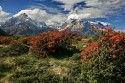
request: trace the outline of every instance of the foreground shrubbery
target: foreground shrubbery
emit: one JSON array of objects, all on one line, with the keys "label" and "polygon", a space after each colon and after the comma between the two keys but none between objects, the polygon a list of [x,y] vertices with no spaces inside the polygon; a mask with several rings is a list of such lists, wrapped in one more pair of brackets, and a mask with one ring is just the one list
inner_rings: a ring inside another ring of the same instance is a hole
[{"label": "foreground shrubbery", "polygon": [[[78,36],[76,32],[72,32],[65,30],[64,31],[44,32],[37,36],[33,36],[25,37],[13,38],[15,39],[13,43],[6,43],[6,41],[3,41],[4,39],[3,37],[2,41],[4,42],[0,43],[3,44],[0,53],[4,54],[8,56],[19,56],[17,57],[8,57],[12,63],[7,59],[7,60],[3,57],[4,59],[0,61],[0,77],[4,76],[8,71],[12,73],[11,74],[7,79],[11,82],[23,83],[24,81],[25,83],[32,82],[42,82],[51,83],[55,82],[64,83],[113,83],[125,82],[125,71],[124,73],[125,65],[125,35],[121,33],[115,32],[110,28],[107,28],[106,30],[102,32],[99,36]],[[54,56],[63,57],[59,59],[50,57],[46,58],[42,57],[52,56],[50,55]],[[26,56],[22,55],[29,52],[29,48],[31,53],[33,54],[26,54]],[[80,49],[78,53],[77,50],[72,46],[76,46],[77,49]],[[81,49],[85,49],[86,50],[82,51],[80,56],[79,57]],[[36,56],[44,58],[40,59],[32,56]],[[64,57],[63,53],[68,57]],[[4,60],[5,59],[8,62],[4,62]],[[69,55],[74,55],[72,56],[69,57]],[[82,55],[82,60],[81,62],[81,57]],[[5,37],[8,38],[10,37]],[[85,44],[88,43],[87,45]]]},{"label": "foreground shrubbery", "polygon": [[[64,54],[72,55],[74,51],[75,53],[75,48],[71,45],[72,43],[72,37],[78,34],[77,32],[71,32],[67,30],[60,31],[56,30],[54,31],[52,31],[44,32],[37,36],[33,36],[21,37],[16,38],[12,37],[1,36],[0,42],[1,44],[5,44],[8,45],[9,48],[5,48],[5,51],[4,49],[2,50],[10,55],[15,55],[19,54],[18,55],[22,54],[22,51],[26,50],[26,52],[28,52],[27,49],[23,49],[26,47],[30,49],[30,53],[31,52],[39,57],[44,57],[52,55],[52,56],[63,57]],[[62,56],[57,56],[61,54],[62,54]]]},{"label": "foreground shrubbery", "polygon": [[11,56],[19,56],[23,54],[28,53],[29,49],[28,46],[24,45],[25,44],[14,43],[12,44],[7,47],[0,49],[3,51],[0,53],[0,57]]},{"label": "foreground shrubbery", "polygon": [[103,82],[111,83],[111,82],[115,83],[113,82],[123,82],[123,79],[125,82],[125,71],[124,73],[125,65],[125,38],[123,34],[122,33],[114,32],[111,28],[107,28],[106,31],[102,32],[101,36],[100,34],[100,38],[99,40],[95,42],[89,43],[87,49],[81,52],[82,57],[83,61],[83,71],[84,77],[86,80],[86,81],[91,83],[92,82],[102,82],[103,79]]},{"label": "foreground shrubbery", "polygon": [[30,49],[31,51],[32,52],[39,56],[40,57],[45,57],[50,55],[54,55],[53,56],[61,52],[62,50],[62,53],[69,52],[66,50],[70,50],[71,46],[72,37],[78,33],[67,31],[69,30],[57,31],[57,30],[53,32],[50,31],[41,33],[39,36],[36,36],[32,37]]},{"label": "foreground shrubbery", "polygon": [[26,37],[21,37],[17,39],[19,40],[15,41],[20,44],[24,44],[30,46],[31,44],[30,43],[32,38],[35,38],[32,36],[28,36]]},{"label": "foreground shrubbery", "polygon": [[50,83],[56,83],[60,80],[59,76],[49,72],[44,69],[40,70],[36,69],[38,70],[34,69],[36,70],[32,69],[29,69],[31,70],[20,71],[18,72],[14,72],[16,73],[12,75],[11,80],[12,82],[25,83],[40,83],[42,82],[47,83],[45,82]]},{"label": "foreground shrubbery", "polygon": [[15,42],[15,41],[14,37],[1,36],[0,37],[0,44],[10,44]]}]

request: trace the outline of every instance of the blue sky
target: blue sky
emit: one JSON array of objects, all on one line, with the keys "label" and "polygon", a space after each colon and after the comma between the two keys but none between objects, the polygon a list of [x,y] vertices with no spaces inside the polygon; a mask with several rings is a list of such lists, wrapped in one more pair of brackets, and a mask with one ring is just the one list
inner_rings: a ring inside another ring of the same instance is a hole
[{"label": "blue sky", "polygon": [[11,17],[13,16],[17,16],[21,14],[22,13],[26,13],[33,19],[40,21],[44,21],[48,24],[61,23],[71,19],[77,19],[82,20],[80,19],[87,20],[94,20],[106,22],[117,28],[115,29],[125,30],[125,0],[0,0],[0,22],[4,22],[5,21]]}]

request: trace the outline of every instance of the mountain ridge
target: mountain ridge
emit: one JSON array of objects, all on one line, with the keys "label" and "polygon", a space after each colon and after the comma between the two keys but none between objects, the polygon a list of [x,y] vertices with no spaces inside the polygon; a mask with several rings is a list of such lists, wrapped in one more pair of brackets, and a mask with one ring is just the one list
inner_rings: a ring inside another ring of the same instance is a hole
[{"label": "mountain ridge", "polygon": [[49,30],[53,30],[51,27],[47,26],[45,22],[39,22],[35,20],[33,20],[29,17],[28,16],[26,13],[23,13],[18,16],[15,16],[11,18],[1,25],[0,28],[6,32],[13,35],[36,35],[40,33],[41,32],[48,31]]},{"label": "mountain ridge", "polygon": [[82,33],[82,34],[89,35],[95,34],[95,31],[94,31],[89,27],[93,26],[95,30],[98,29],[96,30],[101,29],[99,30],[103,29],[102,30],[110,25],[106,24],[108,23],[97,21],[88,21],[84,22],[81,20],[73,20],[70,22],[65,22],[56,28],[59,30],[62,30],[67,29],[71,31],[78,31]]},{"label": "mountain ridge", "polygon": [[[106,22],[96,21],[91,21],[89,20],[85,22],[82,21],[84,20],[71,20],[67,22],[64,22],[59,25],[56,26],[52,25],[54,26],[49,26],[44,22],[39,22],[35,20],[33,20],[25,13],[23,13],[17,16],[14,16],[5,22],[6,23],[1,24],[0,28],[4,31],[12,35],[37,35],[41,32],[44,32],[49,30],[54,31],[52,30],[56,29],[60,31],[66,29],[70,30],[71,31],[77,31],[82,33],[83,34],[88,35],[97,34],[95,33],[96,29],[102,29],[108,27],[108,24]],[[93,26],[94,28],[94,30],[90,29],[90,26]]]}]

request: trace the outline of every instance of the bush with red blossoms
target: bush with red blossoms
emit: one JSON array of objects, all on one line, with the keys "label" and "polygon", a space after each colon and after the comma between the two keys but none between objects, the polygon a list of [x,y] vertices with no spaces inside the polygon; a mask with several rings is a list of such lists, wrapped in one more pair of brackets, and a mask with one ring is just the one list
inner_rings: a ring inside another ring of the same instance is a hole
[{"label": "bush with red blossoms", "polygon": [[32,39],[30,43],[31,43],[30,50],[33,54],[34,53],[40,57],[45,57],[50,55],[54,55],[56,53],[60,51],[63,51],[70,48],[71,46],[72,37],[78,33],[74,32],[71,32],[67,30],[60,31],[56,30],[55,31],[51,32],[53,31],[44,32],[37,36],[32,37]]},{"label": "bush with red blossoms", "polygon": [[0,44],[10,44],[15,42],[15,41],[14,37],[11,37],[7,36],[9,37],[5,36],[0,36]]},{"label": "bush with red blossoms", "polygon": [[[111,28],[107,28],[104,33],[103,31],[101,35],[100,34],[100,39],[98,41],[90,43],[88,43],[87,47],[88,47],[87,49],[81,52],[82,58],[83,58],[83,62],[87,60],[89,60],[90,63],[92,61],[90,60],[94,58],[95,61],[98,57],[103,55],[104,56],[107,58],[109,59],[107,60],[113,60],[118,58],[119,56],[120,58],[120,55],[124,54],[125,50],[125,45],[124,47],[125,43],[125,39],[124,34],[117,32],[112,31],[112,30]],[[90,58],[91,56],[92,58]]]},{"label": "bush with red blossoms", "polygon": [[22,37],[17,40],[17,43],[21,44],[30,45],[30,42],[33,37],[34,36],[29,36],[27,37],[23,37],[22,39]]},{"label": "bush with red blossoms", "polygon": [[93,81],[101,82],[101,80],[109,82],[123,82],[123,79],[125,82],[124,76],[125,78],[125,71],[124,73],[125,65],[125,38],[124,34],[117,32],[113,31],[112,28],[108,28],[100,34],[100,36],[99,40],[93,42],[88,44],[87,48],[81,52],[82,59],[84,67],[84,69],[87,69],[87,71],[83,73],[89,75],[84,77],[86,77],[86,78],[92,82]]}]

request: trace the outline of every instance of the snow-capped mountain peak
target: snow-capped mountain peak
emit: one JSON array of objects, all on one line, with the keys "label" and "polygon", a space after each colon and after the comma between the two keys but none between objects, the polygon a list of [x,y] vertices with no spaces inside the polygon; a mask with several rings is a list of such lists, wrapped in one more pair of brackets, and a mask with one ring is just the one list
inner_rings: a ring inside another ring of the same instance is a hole
[{"label": "snow-capped mountain peak", "polygon": [[102,30],[102,29],[107,27],[109,25],[107,23],[99,21],[88,21],[84,22],[81,20],[74,20],[72,21],[63,23],[63,24],[60,25],[62,26],[58,26],[59,31],[60,30],[67,29],[73,31],[78,31],[82,33],[83,34],[89,35],[90,34],[94,34],[95,32],[89,27],[92,26],[93,26],[95,31],[98,30],[96,31],[101,30]]},{"label": "snow-capped mountain peak", "polygon": [[105,26],[109,25],[110,24],[106,22],[96,21],[87,21],[86,23],[93,25],[100,25],[98,24]]},{"label": "snow-capped mountain peak", "polygon": [[28,15],[25,13],[21,13],[18,17],[24,18],[28,18]]},{"label": "snow-capped mountain peak", "polygon": [[99,22],[105,26],[108,26],[110,24],[105,22]]},{"label": "snow-capped mountain peak", "polygon": [[17,16],[14,16],[8,20],[3,24],[0,26],[0,28],[9,33],[15,35],[32,35],[39,34],[41,32],[45,31],[52,30],[52,28],[48,26],[47,26],[45,22],[39,22],[35,20],[33,20],[25,13],[23,13]]},{"label": "snow-capped mountain peak", "polygon": [[28,21],[32,21],[33,20],[29,17],[28,16],[26,13],[21,13],[20,15],[12,17],[15,18],[16,18],[24,22]]}]

